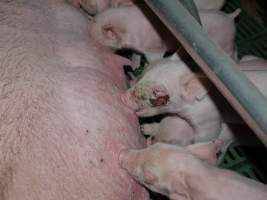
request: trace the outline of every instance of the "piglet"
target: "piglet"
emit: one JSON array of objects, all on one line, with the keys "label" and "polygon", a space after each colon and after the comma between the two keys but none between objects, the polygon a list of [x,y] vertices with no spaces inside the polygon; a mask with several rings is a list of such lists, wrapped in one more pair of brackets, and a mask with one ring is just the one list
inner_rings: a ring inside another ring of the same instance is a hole
[{"label": "piglet", "polygon": [[200,12],[199,12],[203,28],[205,32],[207,32],[211,39],[213,41],[225,52],[229,55],[232,59],[237,60],[236,55],[234,43],[236,31],[235,23],[234,19],[240,15],[241,9],[237,8],[233,13],[227,14],[221,11],[211,10],[200,10]]},{"label": "piglet", "polygon": [[158,142],[162,142],[172,144],[178,144],[184,146],[191,144],[194,142],[194,132],[192,127],[183,119],[176,116],[168,116],[164,118],[158,123],[158,122],[147,124],[145,124],[141,125],[141,131],[142,131],[144,135],[146,135],[150,136],[148,139],[148,145]]},{"label": "piglet", "polygon": [[[136,111],[137,115],[141,117],[146,117],[164,113],[175,114],[187,121],[194,131],[194,134],[198,136],[195,142],[204,142],[216,139],[220,134],[222,130],[222,124],[223,120],[227,122],[220,109],[226,105],[226,103],[222,97],[204,74],[192,72],[188,66],[180,60],[173,60],[163,59],[163,60],[152,63],[150,68],[137,83],[121,96],[121,100],[132,109]],[[267,71],[244,71],[246,76],[255,84],[263,95],[267,96],[267,89],[264,84],[267,82]]]},{"label": "piglet", "polygon": [[[149,123],[141,125],[141,131],[144,135],[149,136],[147,139],[147,147],[155,143],[160,142],[169,144],[173,144],[183,146],[185,146],[196,143],[196,141],[199,141],[199,135],[195,134],[193,129],[187,121],[177,116],[168,116],[164,118],[159,122]],[[227,123],[222,123],[222,129],[216,139],[223,141],[223,145],[221,146],[220,153],[218,157],[218,163],[221,162],[228,147],[235,139],[235,135],[232,130]]]},{"label": "piglet", "polygon": [[[180,60],[175,60],[163,59],[163,60],[152,63],[150,68],[137,83],[121,96],[122,101],[131,108],[136,111],[137,115],[141,117],[146,117],[164,113],[175,114],[186,120],[193,129],[195,135],[198,135],[198,142],[205,142],[217,139],[221,131],[221,117],[215,104],[211,98],[207,95],[208,91],[204,85],[207,80],[202,74],[194,74],[185,63]],[[205,82],[201,83],[201,78]]]},{"label": "piglet", "polygon": [[267,186],[263,184],[247,178],[229,170],[220,169],[212,165],[216,159],[216,152],[221,144],[221,142],[217,140],[216,141],[207,143],[200,143],[183,147],[161,143],[157,143],[142,150],[134,150],[124,151],[121,153],[119,158],[121,167],[125,169],[134,179],[153,191],[160,193],[167,196],[172,200],[205,200],[203,199],[224,200],[228,199],[232,200],[236,199],[241,200],[267,200]]},{"label": "piglet", "polygon": [[[156,16],[147,9],[140,10],[137,6],[128,6],[124,7],[110,8],[99,14],[94,19],[94,24],[90,30],[90,34],[95,40],[101,44],[112,48],[116,50],[124,48],[132,49],[145,54],[149,62],[154,60],[161,59],[166,51],[177,49],[177,44],[175,40],[160,22]],[[228,15],[220,11],[201,11],[200,16],[203,26],[203,30],[207,32],[213,41],[219,46],[228,54],[233,57],[234,51],[235,24],[233,19],[239,14],[240,10],[239,9]]]},{"label": "piglet", "polygon": [[147,18],[145,14],[136,6],[129,6],[125,7],[121,7],[113,8],[108,9],[101,13],[95,16],[93,25],[90,30],[91,37],[101,44],[112,48],[115,50],[126,48],[127,49],[131,49],[140,52],[144,53],[149,61],[156,59],[160,59],[168,48],[166,44],[163,40],[158,32],[155,28]]}]

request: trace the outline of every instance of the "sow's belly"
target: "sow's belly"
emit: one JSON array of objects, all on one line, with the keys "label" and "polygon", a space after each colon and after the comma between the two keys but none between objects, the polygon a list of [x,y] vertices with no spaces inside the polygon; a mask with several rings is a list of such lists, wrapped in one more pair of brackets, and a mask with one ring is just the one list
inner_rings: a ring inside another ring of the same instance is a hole
[{"label": "sow's belly", "polygon": [[48,102],[47,114],[44,111],[34,126],[38,131],[28,146],[24,147],[22,152],[17,160],[17,165],[13,168],[12,181],[8,183],[10,187],[8,191],[10,199],[25,199],[34,200],[38,199],[65,200],[139,200],[144,200],[148,199],[147,191],[130,178],[124,170],[122,170],[118,164],[118,156],[121,150],[125,148],[141,148],[144,143],[143,139],[138,134],[138,125],[136,116],[121,103],[119,97],[124,87],[116,74],[112,74],[108,75],[97,70],[84,67],[76,67],[59,69],[56,73],[57,81],[54,82],[57,86],[55,102]]},{"label": "sow's belly", "polygon": [[62,0],[29,0],[25,1],[8,1],[0,2],[0,32],[0,200],[145,200],[149,198],[145,189],[136,183],[118,166],[118,155],[122,148],[141,148],[145,141],[138,132],[138,125],[136,115],[121,104],[119,96],[125,89],[125,83],[121,64],[122,60],[106,50],[101,49],[92,43],[87,30],[88,22],[78,11],[71,7]]}]

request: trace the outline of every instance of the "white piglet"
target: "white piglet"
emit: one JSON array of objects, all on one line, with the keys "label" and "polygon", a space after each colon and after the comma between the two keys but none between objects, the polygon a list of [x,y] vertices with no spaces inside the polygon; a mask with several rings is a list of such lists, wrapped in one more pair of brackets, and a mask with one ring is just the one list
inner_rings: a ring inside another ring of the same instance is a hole
[{"label": "white piglet", "polygon": [[124,48],[131,49],[144,53],[147,57],[149,61],[162,58],[162,57],[168,48],[166,44],[163,40],[160,35],[155,28],[150,22],[145,15],[138,7],[134,6],[128,6],[126,7],[110,8],[99,14],[94,18],[94,23],[90,30],[90,34],[93,39],[100,43],[104,45],[112,48],[116,50]]},{"label": "white piglet", "polygon": [[[153,116],[159,114],[170,113],[175,114],[187,121],[194,131],[195,136],[195,142],[204,142],[213,140],[218,138],[222,130],[223,119],[223,114],[220,109],[226,105],[226,103],[218,92],[204,74],[192,72],[188,66],[180,60],[175,60],[163,59],[163,60],[152,63],[151,66],[135,85],[122,95],[122,101],[134,110],[135,110],[138,116],[143,117]],[[252,81],[265,96],[267,96],[267,88],[264,86],[267,81],[267,71],[253,71],[244,71],[246,76]]]},{"label": "white piglet", "polygon": [[150,136],[148,139],[148,143],[149,145],[157,142],[162,142],[172,144],[178,144],[184,146],[191,144],[194,142],[194,135],[193,128],[189,125],[187,121],[176,116],[168,116],[164,118],[158,123],[158,122],[147,124],[145,124],[141,125],[141,131],[142,131],[144,135],[146,135]]},{"label": "white piglet", "polygon": [[226,53],[235,60],[236,60],[236,55],[234,42],[236,33],[235,18],[240,14],[241,10],[242,9],[236,9],[233,13],[227,14],[221,11],[211,10],[201,10],[200,12],[200,16],[202,24],[204,31],[206,31],[210,37],[212,41],[213,41]]},{"label": "white piglet", "polygon": [[[136,6],[128,6],[124,7],[110,8],[95,16],[93,25],[90,29],[90,33],[91,37],[101,44],[112,48],[116,50],[124,48],[132,49],[145,54],[149,62],[154,60],[161,59],[166,51],[176,49],[178,46],[175,39],[170,34],[163,26],[154,14],[150,13],[145,13]],[[213,41],[225,51],[229,56],[234,57],[234,41],[236,29],[235,30],[234,18],[239,14],[240,10],[239,9],[231,14],[226,14],[220,11],[200,11],[200,16],[203,26],[203,30],[207,32]]]},{"label": "white piglet", "polygon": [[137,181],[153,191],[160,193],[167,196],[172,200],[242,200],[267,200],[267,186],[261,183],[245,177],[231,171],[218,168],[212,165],[216,159],[216,153],[221,144],[217,139],[216,141],[207,143],[200,143],[183,147],[160,143],[157,143],[142,150],[135,150],[123,151],[119,158],[121,166]]}]

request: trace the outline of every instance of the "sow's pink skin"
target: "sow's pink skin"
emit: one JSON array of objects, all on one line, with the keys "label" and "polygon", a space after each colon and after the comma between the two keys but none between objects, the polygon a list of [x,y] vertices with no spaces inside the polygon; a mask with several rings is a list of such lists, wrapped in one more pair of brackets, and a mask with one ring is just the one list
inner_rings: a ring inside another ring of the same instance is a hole
[{"label": "sow's pink skin", "polygon": [[111,7],[128,6],[133,5],[134,0],[66,0],[69,1],[73,6],[78,7],[81,5],[84,9],[86,9],[89,14],[94,15],[106,9]]},{"label": "sow's pink skin", "polygon": [[[85,9],[91,14],[96,14],[110,7],[115,7],[132,5],[134,3],[138,2],[138,0],[66,0],[70,2],[75,6],[77,7],[80,5],[84,6]],[[226,0],[194,0],[195,3],[198,9],[213,10],[217,10],[221,9],[225,1]]]},{"label": "sow's pink skin", "polygon": [[22,199],[33,200],[94,200],[149,200],[146,190],[129,177],[125,171],[121,169],[118,162],[119,152],[126,148],[141,148],[145,145],[145,141],[138,132],[139,127],[136,116],[119,101],[120,95],[126,88],[122,67],[126,60],[115,55],[105,48],[96,46],[88,36],[88,20],[75,9],[62,0],[27,0],[22,5],[20,1],[0,1],[0,72],[0,117],[0,200]]},{"label": "sow's pink skin", "polygon": [[218,168],[214,166],[214,161],[216,161],[216,152],[222,144],[218,139],[217,141],[206,143],[200,143],[183,147],[161,143],[157,143],[142,150],[126,150],[121,152],[120,159],[121,166],[137,181],[143,184],[151,190],[167,196],[172,200],[202,200],[206,199],[223,200],[227,199],[262,200],[267,200],[267,186],[263,184],[247,178],[231,171]]}]

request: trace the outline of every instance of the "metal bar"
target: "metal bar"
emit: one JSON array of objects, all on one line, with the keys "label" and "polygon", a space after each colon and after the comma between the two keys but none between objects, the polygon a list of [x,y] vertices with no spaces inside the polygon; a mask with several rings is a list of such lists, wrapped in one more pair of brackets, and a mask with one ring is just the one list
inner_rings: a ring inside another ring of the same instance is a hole
[{"label": "metal bar", "polygon": [[238,68],[234,62],[218,47],[210,40],[208,35],[203,31],[201,27],[194,19],[191,15],[182,5],[178,0],[145,0],[146,2],[167,26],[190,54],[197,63],[221,92],[228,100],[246,122],[250,126],[261,141],[267,146],[267,102],[265,98]]},{"label": "metal bar", "polygon": [[200,24],[201,24],[201,20],[196,6],[193,0],[180,0],[180,1],[183,5],[190,13],[199,23]]}]

